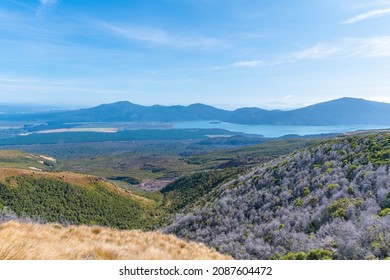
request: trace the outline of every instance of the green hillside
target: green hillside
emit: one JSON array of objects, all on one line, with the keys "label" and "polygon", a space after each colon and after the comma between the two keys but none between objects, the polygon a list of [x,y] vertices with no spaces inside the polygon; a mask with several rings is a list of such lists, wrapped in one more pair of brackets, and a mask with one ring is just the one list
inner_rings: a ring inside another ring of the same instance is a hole
[{"label": "green hillside", "polygon": [[59,222],[67,224],[94,224],[122,229],[151,229],[157,226],[164,215],[159,208],[159,199],[149,199],[132,192],[119,188],[112,184],[96,177],[72,173],[52,173],[13,169],[0,169],[0,205],[1,209],[5,208],[14,212],[19,216],[35,217],[46,222]]}]

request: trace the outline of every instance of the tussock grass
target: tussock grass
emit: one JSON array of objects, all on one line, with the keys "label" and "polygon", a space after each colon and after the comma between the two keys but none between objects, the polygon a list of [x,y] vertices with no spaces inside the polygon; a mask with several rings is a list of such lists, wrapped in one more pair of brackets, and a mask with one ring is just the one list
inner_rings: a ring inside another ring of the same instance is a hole
[{"label": "tussock grass", "polygon": [[64,227],[57,224],[22,223],[14,221],[10,221],[0,225],[0,260],[86,260],[90,259],[97,260],[103,260],[132,259],[142,260],[197,259],[230,259],[229,256],[219,254],[218,252],[202,244],[184,241],[172,235],[168,235],[157,232],[144,232],[136,230],[122,231],[101,227],[77,226]]}]

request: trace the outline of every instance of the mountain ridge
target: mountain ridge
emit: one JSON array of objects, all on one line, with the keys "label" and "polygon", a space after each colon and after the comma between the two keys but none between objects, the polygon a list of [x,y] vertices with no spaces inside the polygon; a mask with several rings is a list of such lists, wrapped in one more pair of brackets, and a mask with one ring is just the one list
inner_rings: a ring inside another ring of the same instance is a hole
[{"label": "mountain ridge", "polygon": [[123,101],[107,104],[102,104],[95,107],[64,112],[25,114],[16,114],[0,115],[0,120],[59,122],[59,123],[76,122],[167,122],[190,121],[217,121],[241,124],[256,125],[343,125],[365,124],[390,125],[390,103],[385,103],[356,98],[344,97],[339,99],[324,102],[297,109],[287,111],[277,110],[267,110],[254,107],[239,108],[232,111],[216,108],[212,106],[199,103],[192,104],[187,106],[179,105],[165,106],[161,105],[145,106],[132,103],[128,101]]}]

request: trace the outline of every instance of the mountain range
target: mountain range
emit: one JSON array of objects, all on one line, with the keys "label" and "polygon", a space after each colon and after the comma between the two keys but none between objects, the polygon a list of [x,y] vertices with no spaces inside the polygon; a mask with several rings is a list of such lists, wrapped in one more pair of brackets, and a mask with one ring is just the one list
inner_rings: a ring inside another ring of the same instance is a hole
[{"label": "mountain range", "polygon": [[33,121],[56,122],[64,123],[69,122],[164,122],[187,121],[220,121],[240,124],[257,125],[346,125],[365,124],[390,125],[390,104],[386,103],[370,101],[362,99],[344,97],[340,99],[328,101],[297,109],[288,111],[276,110],[266,110],[254,107],[241,108],[231,111],[216,108],[208,105],[200,104],[194,104],[187,106],[173,105],[175,106],[163,106],[159,105],[147,106],[138,105],[127,101],[122,101],[109,104],[104,104],[91,108],[60,112],[48,112],[28,114],[6,114],[0,115],[0,120],[17,121]]}]

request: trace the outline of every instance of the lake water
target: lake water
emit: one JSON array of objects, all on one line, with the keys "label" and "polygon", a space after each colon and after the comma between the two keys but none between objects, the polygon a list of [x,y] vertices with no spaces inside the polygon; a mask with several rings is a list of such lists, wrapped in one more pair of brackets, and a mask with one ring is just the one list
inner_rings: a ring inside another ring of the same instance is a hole
[{"label": "lake water", "polygon": [[211,128],[218,128],[236,132],[262,135],[265,137],[280,137],[285,135],[294,134],[302,136],[307,135],[338,133],[350,132],[359,130],[378,129],[384,129],[389,128],[389,126],[373,125],[347,125],[325,126],[303,126],[281,125],[246,125],[223,122],[197,121],[191,121],[187,122],[177,122],[173,124],[173,128],[183,129],[200,128],[204,129]]}]

